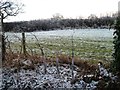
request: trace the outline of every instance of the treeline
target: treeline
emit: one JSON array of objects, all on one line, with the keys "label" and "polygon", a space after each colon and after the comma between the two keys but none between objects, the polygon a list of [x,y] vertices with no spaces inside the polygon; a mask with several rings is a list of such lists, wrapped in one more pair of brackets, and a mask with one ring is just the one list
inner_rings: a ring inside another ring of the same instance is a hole
[{"label": "treeline", "polygon": [[81,28],[101,28],[101,29],[105,28],[109,29],[107,28],[113,28],[114,26],[113,27],[116,17],[116,15],[114,14],[111,16],[106,16],[98,18],[97,16],[91,14],[87,19],[81,19],[83,18],[75,19],[65,19],[61,16],[59,15],[52,17],[54,18],[49,19],[39,20],[25,21],[17,22],[13,22],[5,23],[4,25],[4,29],[6,32],[9,31],[19,32],[22,31],[28,32],[37,31],[41,31],[41,30],[45,31],[59,29],[73,29],[78,28],[76,29]]}]

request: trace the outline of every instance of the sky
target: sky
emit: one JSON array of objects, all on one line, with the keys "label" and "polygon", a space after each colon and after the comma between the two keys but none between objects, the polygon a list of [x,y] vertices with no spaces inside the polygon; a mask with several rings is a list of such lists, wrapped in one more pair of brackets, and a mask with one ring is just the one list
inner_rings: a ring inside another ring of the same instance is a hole
[{"label": "sky", "polygon": [[87,18],[90,14],[94,14],[98,16],[102,16],[107,14],[107,13],[111,14],[109,13],[117,12],[118,8],[118,3],[120,0],[18,0],[25,5],[23,8],[23,13],[18,14],[16,17],[9,17],[4,21],[10,22],[17,21],[21,21],[43,19],[47,19],[51,18],[57,13],[58,13],[64,16],[64,18],[76,18],[80,17]]}]

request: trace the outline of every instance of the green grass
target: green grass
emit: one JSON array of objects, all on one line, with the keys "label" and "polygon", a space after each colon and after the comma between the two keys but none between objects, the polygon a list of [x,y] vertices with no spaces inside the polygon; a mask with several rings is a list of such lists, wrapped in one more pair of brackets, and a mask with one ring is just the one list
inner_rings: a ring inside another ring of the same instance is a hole
[{"label": "green grass", "polygon": [[[102,60],[107,61],[112,60],[112,55],[113,47],[112,40],[110,39],[102,40],[98,40],[86,39],[74,38],[74,52],[75,56],[76,56],[84,60]],[[35,44],[38,43],[39,43],[44,50],[46,56],[52,56],[54,57],[56,52],[60,53],[58,54],[63,54],[70,55],[71,57],[72,49],[72,42],[71,37],[61,37],[57,38],[43,38],[40,40],[35,42],[29,41],[27,41],[27,50],[30,54],[31,53],[30,49],[34,50],[34,53],[41,54],[39,47]],[[11,44],[11,48],[15,51],[16,50],[20,50],[20,43],[16,43],[18,42]]]}]

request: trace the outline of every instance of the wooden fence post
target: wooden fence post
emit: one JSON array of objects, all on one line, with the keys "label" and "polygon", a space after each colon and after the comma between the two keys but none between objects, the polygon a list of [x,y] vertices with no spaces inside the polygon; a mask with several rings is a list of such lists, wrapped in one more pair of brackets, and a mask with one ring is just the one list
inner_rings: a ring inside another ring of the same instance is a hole
[{"label": "wooden fence post", "polygon": [[56,60],[57,74],[59,75],[60,73],[59,66],[59,62],[58,53],[57,51]]},{"label": "wooden fence post", "polygon": [[[2,20],[2,15],[0,11],[0,68],[2,68],[2,21],[1,18]],[[2,73],[1,69],[0,71],[0,75]],[[1,76],[0,79],[2,78]]]},{"label": "wooden fence post", "polygon": [[72,70],[72,80],[74,80],[74,43],[73,34],[72,36],[72,62],[71,66]]},{"label": "wooden fence post", "polygon": [[[2,44],[2,38],[1,40],[2,36],[2,27],[1,18],[2,20],[1,15],[1,11],[0,14],[0,68],[2,68],[2,57],[1,59],[2,55],[2,46],[1,48]],[[2,69],[0,69],[0,81],[2,81]],[[1,84],[0,87],[2,86]]]},{"label": "wooden fence post", "polygon": [[1,29],[1,53],[2,61],[6,60],[5,59],[5,51],[6,53],[5,46],[5,37],[3,25],[3,14],[1,13],[0,12],[1,16],[1,21],[0,19],[1,27],[0,25]]},{"label": "wooden fence post", "polygon": [[25,32],[22,32],[22,47],[24,56],[26,56],[26,47],[25,36]]}]

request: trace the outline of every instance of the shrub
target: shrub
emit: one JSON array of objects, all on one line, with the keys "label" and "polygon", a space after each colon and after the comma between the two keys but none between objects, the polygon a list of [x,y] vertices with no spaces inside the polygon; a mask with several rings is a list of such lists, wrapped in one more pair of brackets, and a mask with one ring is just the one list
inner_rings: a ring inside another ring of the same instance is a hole
[{"label": "shrub", "polygon": [[115,25],[114,29],[115,27],[114,38],[114,42],[113,40],[114,46],[114,51],[113,55],[114,59],[113,64],[113,69],[120,72],[120,17],[118,17],[116,21]]}]

